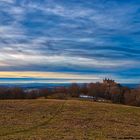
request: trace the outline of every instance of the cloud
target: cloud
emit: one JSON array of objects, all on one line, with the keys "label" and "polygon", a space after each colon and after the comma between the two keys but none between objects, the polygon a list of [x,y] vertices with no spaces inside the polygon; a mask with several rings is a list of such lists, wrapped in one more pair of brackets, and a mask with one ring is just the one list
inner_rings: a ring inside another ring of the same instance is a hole
[{"label": "cloud", "polygon": [[0,2],[10,3],[14,3],[15,0],[1,0]]},{"label": "cloud", "polygon": [[50,71],[88,73],[89,71],[95,74],[101,74],[106,72],[110,75],[115,75],[121,79],[126,71],[129,77],[131,71],[134,72],[130,75],[139,74],[138,70],[140,70],[139,62],[140,56],[140,44],[139,40],[140,32],[139,28],[140,24],[139,4],[134,1],[129,3],[125,1],[123,2],[115,0],[116,1],[111,0],[107,1],[101,0],[100,2],[96,0],[94,2],[90,0],[89,1],[79,0],[75,2],[71,0],[69,1],[50,1],[46,0],[42,1],[24,0],[19,1],[13,0],[0,0],[0,35],[1,33],[0,42],[0,70],[13,71],[17,70],[30,71],[28,70],[37,71],[35,70],[44,71]]}]

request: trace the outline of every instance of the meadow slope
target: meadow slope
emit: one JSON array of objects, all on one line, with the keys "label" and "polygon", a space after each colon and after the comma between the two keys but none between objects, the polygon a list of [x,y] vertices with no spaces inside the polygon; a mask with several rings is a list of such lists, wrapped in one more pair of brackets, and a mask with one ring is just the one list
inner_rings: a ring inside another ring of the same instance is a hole
[{"label": "meadow slope", "polygon": [[140,108],[120,105],[100,103],[88,101],[70,100],[38,99],[36,100],[0,100],[0,140],[92,140],[97,139],[95,140],[116,139],[140,139]]}]

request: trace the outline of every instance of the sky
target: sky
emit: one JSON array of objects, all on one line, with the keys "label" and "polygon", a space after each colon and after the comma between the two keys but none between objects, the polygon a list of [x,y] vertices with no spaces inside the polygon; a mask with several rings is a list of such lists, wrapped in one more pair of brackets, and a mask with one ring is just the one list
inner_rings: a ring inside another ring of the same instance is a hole
[{"label": "sky", "polygon": [[[0,78],[39,78],[40,80],[44,78],[52,79],[52,81],[75,82],[84,82],[99,81],[105,77],[114,79],[119,82],[124,83],[140,83],[140,8],[140,0],[0,0]],[[1,79],[0,82],[4,82]]]}]

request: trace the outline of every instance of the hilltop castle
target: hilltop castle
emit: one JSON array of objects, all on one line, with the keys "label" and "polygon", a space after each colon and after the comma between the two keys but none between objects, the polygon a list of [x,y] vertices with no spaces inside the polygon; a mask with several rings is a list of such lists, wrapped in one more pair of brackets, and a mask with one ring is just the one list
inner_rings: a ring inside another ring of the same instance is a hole
[{"label": "hilltop castle", "polygon": [[113,80],[111,80],[106,78],[104,79],[103,80],[103,84],[108,85],[116,85],[117,83]]}]

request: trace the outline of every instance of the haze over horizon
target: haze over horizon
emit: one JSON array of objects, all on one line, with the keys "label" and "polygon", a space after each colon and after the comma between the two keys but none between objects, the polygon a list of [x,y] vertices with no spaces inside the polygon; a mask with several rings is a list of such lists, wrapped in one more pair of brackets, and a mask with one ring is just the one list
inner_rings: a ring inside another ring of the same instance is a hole
[{"label": "haze over horizon", "polygon": [[126,0],[87,0],[89,1],[81,0],[8,0],[0,0],[0,83],[4,83],[4,78],[23,78],[23,83],[26,78],[39,78],[38,82],[43,82],[43,78],[57,82],[91,82],[100,81],[105,77],[110,78],[122,83],[140,83],[140,15],[140,1]]}]

